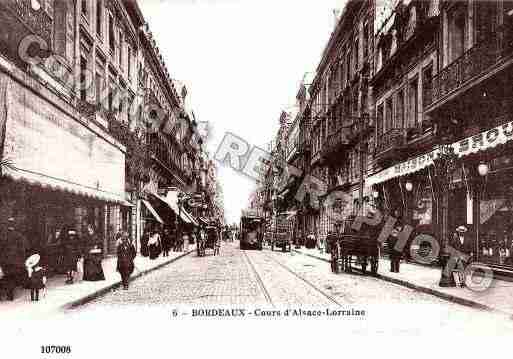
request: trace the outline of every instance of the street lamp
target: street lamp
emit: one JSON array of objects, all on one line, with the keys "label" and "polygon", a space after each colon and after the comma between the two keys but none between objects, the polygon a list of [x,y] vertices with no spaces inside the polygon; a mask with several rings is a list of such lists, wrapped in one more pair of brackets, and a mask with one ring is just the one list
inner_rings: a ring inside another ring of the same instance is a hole
[{"label": "street lamp", "polygon": [[481,177],[483,177],[487,176],[488,172],[489,172],[489,168],[488,164],[483,161],[481,161],[478,166],[478,172]]},{"label": "street lamp", "polygon": [[448,204],[448,194],[452,180],[453,171],[456,166],[456,161],[458,160],[458,156],[454,153],[454,148],[448,144],[443,144],[438,147],[438,155],[433,159],[434,177],[435,182],[433,188],[436,192],[437,196],[437,204],[442,208],[441,215],[438,219],[438,230],[440,243],[442,248],[440,257],[441,269],[441,276],[439,286],[444,287],[452,287],[456,286],[452,274],[449,270],[446,270],[447,264],[450,256],[447,250],[447,241],[445,237],[447,232]]},{"label": "street lamp", "polygon": [[411,181],[407,181],[405,185],[405,187],[406,191],[411,192],[413,189],[413,185]]}]

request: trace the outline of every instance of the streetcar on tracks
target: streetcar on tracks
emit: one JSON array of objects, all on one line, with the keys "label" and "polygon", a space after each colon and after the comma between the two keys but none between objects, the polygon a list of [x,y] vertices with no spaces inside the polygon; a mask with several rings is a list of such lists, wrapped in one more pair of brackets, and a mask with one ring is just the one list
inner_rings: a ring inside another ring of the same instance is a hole
[{"label": "streetcar on tracks", "polygon": [[244,250],[248,249],[252,249],[263,250],[263,241],[265,225],[265,222],[263,218],[257,215],[248,213],[241,215],[240,226],[240,249]]}]

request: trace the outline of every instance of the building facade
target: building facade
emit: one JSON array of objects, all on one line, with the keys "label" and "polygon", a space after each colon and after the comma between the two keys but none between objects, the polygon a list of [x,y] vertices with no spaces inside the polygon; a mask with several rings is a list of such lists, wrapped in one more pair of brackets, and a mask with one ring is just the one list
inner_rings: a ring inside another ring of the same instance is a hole
[{"label": "building facade", "polygon": [[106,254],[115,252],[115,233],[125,229],[137,240],[151,215],[141,203],[160,188],[174,186],[185,192],[193,192],[200,174],[198,154],[202,151],[196,132],[196,122],[190,109],[185,106],[187,91],[186,87],[176,88],[136,1],[102,0],[10,0],[0,2],[0,22],[6,29],[0,37],[0,139],[1,169],[0,222],[14,216],[19,230],[29,238],[33,249],[45,253],[52,267],[52,250],[57,250],[59,229],[72,228],[83,234],[87,224],[92,224],[103,241]]}]

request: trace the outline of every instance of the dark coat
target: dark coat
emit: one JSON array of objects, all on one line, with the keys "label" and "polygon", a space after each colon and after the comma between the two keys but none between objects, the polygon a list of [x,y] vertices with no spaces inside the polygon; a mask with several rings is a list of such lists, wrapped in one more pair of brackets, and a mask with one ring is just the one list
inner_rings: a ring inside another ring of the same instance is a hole
[{"label": "dark coat", "polygon": [[28,288],[31,289],[42,289],[46,286],[45,285],[42,278],[46,276],[45,270],[43,268],[39,267],[39,269],[34,271],[31,276],[28,280]]},{"label": "dark coat", "polygon": [[458,233],[454,233],[449,244],[453,248],[464,254],[469,255],[473,253],[475,254],[475,241],[472,235],[468,233],[463,234],[464,239],[463,244],[461,242],[458,236]]},{"label": "dark coat", "polygon": [[402,256],[402,251],[396,250],[395,247],[397,243],[399,237],[391,235],[387,238],[387,242],[388,252],[391,258],[401,258]]},{"label": "dark coat", "polygon": [[136,256],[136,252],[135,247],[131,243],[127,241],[123,241],[118,245],[117,250],[117,271],[122,274],[126,274],[130,275],[134,270],[134,260]]},{"label": "dark coat", "polygon": [[66,271],[77,271],[77,262],[81,255],[82,251],[82,244],[78,235],[72,236],[66,235],[63,241],[63,266]]},{"label": "dark coat", "polygon": [[26,259],[28,252],[29,247],[27,239],[20,233],[15,230],[8,230],[6,233],[6,237],[0,252],[0,264],[10,267],[15,267],[24,268],[24,263]]}]

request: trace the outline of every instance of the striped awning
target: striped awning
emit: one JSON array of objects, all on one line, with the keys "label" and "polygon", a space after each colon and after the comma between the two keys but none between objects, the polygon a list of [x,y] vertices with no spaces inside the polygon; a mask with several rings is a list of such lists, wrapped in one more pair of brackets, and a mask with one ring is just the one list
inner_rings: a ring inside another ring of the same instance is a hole
[{"label": "striped awning", "polygon": [[28,184],[52,190],[65,192],[95,199],[108,202],[118,203],[126,206],[131,204],[128,203],[124,197],[124,194],[120,194],[97,188],[91,187],[65,180],[42,174],[37,172],[15,167],[4,167],[2,170],[2,174],[14,180],[28,183]]},{"label": "striped awning", "polygon": [[144,205],[152,215],[159,223],[164,224],[164,222],[157,212],[156,211],[147,200],[142,200],[142,202]]}]

